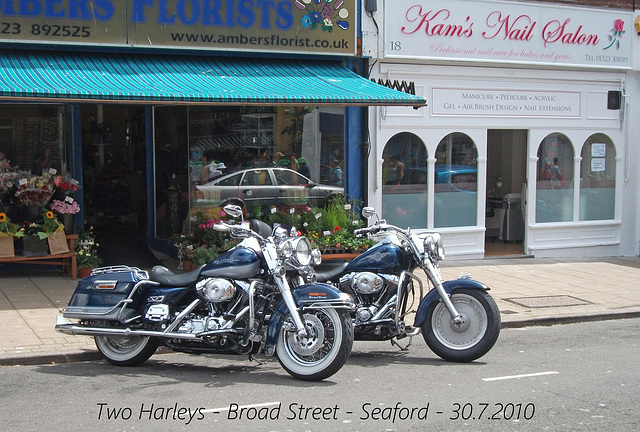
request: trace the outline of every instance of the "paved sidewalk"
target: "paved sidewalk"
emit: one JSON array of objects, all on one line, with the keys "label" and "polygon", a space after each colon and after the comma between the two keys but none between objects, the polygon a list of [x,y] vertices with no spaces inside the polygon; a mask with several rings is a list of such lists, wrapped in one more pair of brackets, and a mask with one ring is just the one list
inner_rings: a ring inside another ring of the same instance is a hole
[{"label": "paved sidewalk", "polygon": [[[445,279],[453,279],[469,272],[474,279],[488,284],[501,312],[503,327],[517,327],[620,318],[640,317],[640,257],[616,258],[599,259],[554,259],[510,258],[463,261],[444,261],[441,266]],[[61,308],[67,305],[75,287],[75,281],[59,271],[38,270],[30,272],[0,272],[0,365],[37,364],[93,359],[100,358],[91,337],[67,335],[54,331],[55,319]]]}]

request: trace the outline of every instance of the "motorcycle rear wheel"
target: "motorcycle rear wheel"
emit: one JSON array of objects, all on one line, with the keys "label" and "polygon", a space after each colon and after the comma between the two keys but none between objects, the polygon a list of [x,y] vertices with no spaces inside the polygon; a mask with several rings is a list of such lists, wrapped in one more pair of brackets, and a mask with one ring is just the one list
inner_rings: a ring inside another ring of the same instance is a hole
[{"label": "motorcycle rear wheel", "polygon": [[153,355],[159,346],[159,342],[158,338],[141,336],[122,337],[100,336],[94,336],[95,343],[99,351],[111,364],[118,366],[136,366],[142,364]]},{"label": "motorcycle rear wheel", "polygon": [[308,309],[301,315],[309,336],[305,338],[300,338],[297,333],[281,329],[276,346],[276,354],[281,365],[289,374],[299,379],[309,381],[318,381],[329,377],[337,372],[346,362],[351,352],[354,337],[352,320],[348,312],[343,310],[325,309]]},{"label": "motorcycle rear wheel", "polygon": [[443,301],[434,303],[428,309],[426,319],[422,327],[422,333],[426,343],[435,354],[448,361],[457,362],[470,362],[483,356],[492,348],[498,338],[501,324],[500,313],[492,297],[484,291],[472,289],[459,289],[452,292],[451,299],[457,311],[465,317],[466,322],[461,326],[455,325]]}]

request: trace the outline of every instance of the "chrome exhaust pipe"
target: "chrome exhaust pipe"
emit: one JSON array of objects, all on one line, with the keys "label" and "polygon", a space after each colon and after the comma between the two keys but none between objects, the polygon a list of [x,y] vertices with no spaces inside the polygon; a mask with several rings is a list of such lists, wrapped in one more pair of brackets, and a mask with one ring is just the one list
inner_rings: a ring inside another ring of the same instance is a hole
[{"label": "chrome exhaust pipe", "polygon": [[103,336],[125,337],[140,336],[158,337],[165,338],[193,340],[198,340],[205,336],[222,335],[236,333],[241,334],[242,330],[232,329],[224,329],[207,331],[201,334],[170,332],[165,332],[146,330],[133,330],[129,328],[124,329],[100,327],[91,327],[74,324],[61,316],[57,316],[55,329],[59,332],[72,335]]}]

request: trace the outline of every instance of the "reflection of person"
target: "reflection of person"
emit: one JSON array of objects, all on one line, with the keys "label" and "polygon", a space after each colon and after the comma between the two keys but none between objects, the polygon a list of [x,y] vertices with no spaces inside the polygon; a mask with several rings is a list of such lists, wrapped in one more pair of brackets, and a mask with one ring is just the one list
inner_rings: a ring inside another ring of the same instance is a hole
[{"label": "reflection of person", "polygon": [[399,158],[395,155],[392,155],[383,165],[383,170],[386,175],[386,185],[399,185],[401,180],[404,176],[404,164],[397,159]]},{"label": "reflection of person", "polygon": [[553,160],[554,164],[550,169],[551,177],[552,179],[559,180],[563,180],[563,175],[561,170],[559,166],[558,167],[559,161],[559,160],[556,156]]},{"label": "reflection of person", "polygon": [[332,170],[329,175],[328,180],[328,184],[335,186],[343,186],[343,173],[339,165],[339,161],[335,158],[331,163]]},{"label": "reflection of person", "polygon": [[284,157],[284,154],[281,152],[276,152],[274,155],[274,159],[272,162],[271,166],[275,167],[278,166],[279,161]]},{"label": "reflection of person", "polygon": [[45,149],[38,151],[35,156],[32,163],[31,170],[32,175],[36,175],[39,176],[43,174],[44,169],[49,163],[49,149],[45,147]]},{"label": "reflection of person", "polygon": [[292,170],[297,172],[299,167],[295,154],[291,154],[290,157],[290,163],[289,168]]},{"label": "reflection of person", "polygon": [[308,178],[312,177],[311,176],[310,169],[305,158],[300,158],[299,160],[298,158],[299,167],[298,172],[302,175]]}]

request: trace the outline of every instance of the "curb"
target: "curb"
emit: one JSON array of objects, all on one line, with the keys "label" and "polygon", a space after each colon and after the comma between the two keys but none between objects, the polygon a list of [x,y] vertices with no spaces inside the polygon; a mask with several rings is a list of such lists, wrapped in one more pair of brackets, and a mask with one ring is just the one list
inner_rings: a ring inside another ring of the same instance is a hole
[{"label": "curb", "polygon": [[586,322],[591,322],[623,319],[640,318],[640,311],[632,311],[630,312],[617,312],[603,313],[592,315],[580,315],[553,317],[555,316],[533,318],[522,320],[515,320],[501,323],[501,329],[530,327],[535,326],[548,326]]}]

